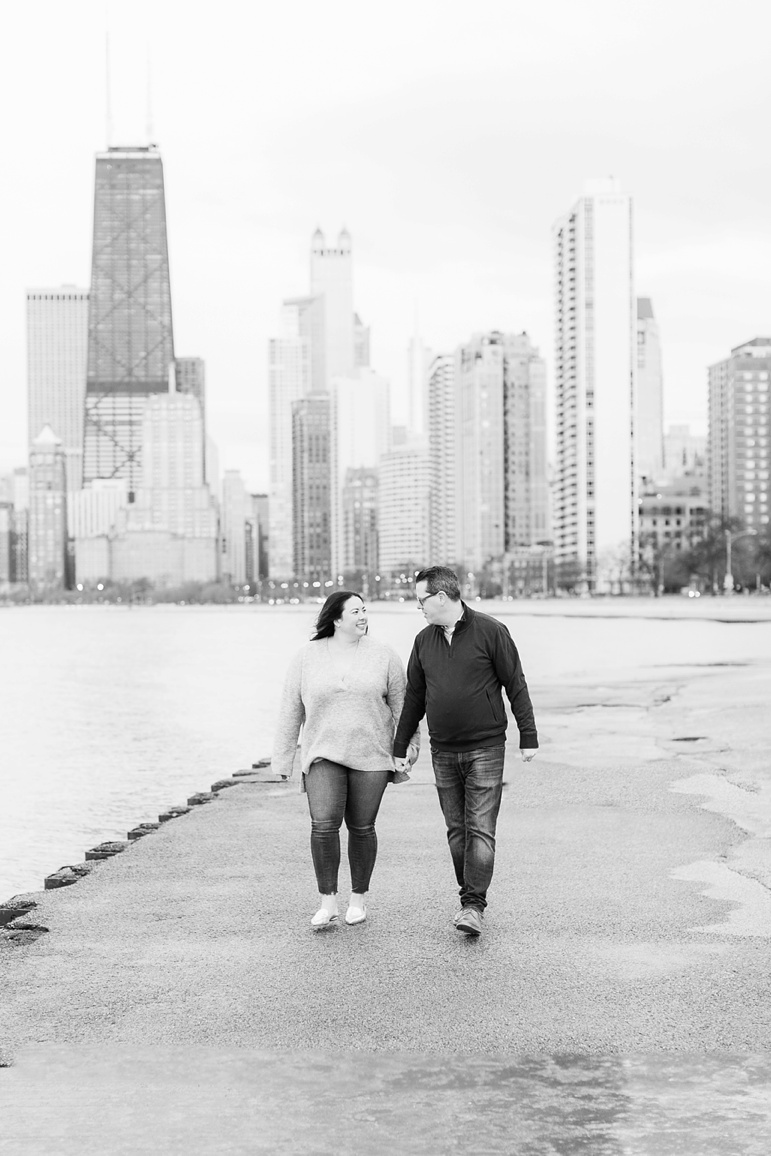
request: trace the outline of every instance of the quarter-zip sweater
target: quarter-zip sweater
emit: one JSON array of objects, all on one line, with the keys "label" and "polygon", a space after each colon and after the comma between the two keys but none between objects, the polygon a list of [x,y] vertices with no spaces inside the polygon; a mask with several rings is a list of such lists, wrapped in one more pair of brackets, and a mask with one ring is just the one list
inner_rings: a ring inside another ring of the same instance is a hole
[{"label": "quarter-zip sweater", "polygon": [[423,716],[427,717],[431,746],[439,750],[463,751],[500,745],[505,741],[507,718],[501,691],[505,689],[518,727],[521,748],[536,749],[538,744],[534,714],[518,651],[508,630],[502,623],[488,615],[473,610],[463,603],[463,616],[457,623],[449,643],[442,626],[430,625],[417,634],[408,664],[406,695],[394,742],[394,757],[405,758],[409,740]]}]

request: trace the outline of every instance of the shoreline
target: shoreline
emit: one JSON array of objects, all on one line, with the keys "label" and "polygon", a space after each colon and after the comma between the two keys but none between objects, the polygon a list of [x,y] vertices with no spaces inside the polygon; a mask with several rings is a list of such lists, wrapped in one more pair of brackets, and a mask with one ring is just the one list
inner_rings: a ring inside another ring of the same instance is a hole
[{"label": "shoreline", "polygon": [[[771,596],[747,593],[730,596],[702,596],[696,600],[680,595],[647,596],[619,595],[600,596],[593,598],[557,597],[503,600],[499,598],[469,600],[469,605],[483,612],[497,616],[620,619],[636,619],[720,622],[730,624],[755,624],[771,622]],[[295,603],[285,602],[277,606],[264,601],[223,603],[179,603],[166,601],[134,603],[94,602],[9,603],[0,601],[0,610],[71,610],[98,609],[102,611],[137,612],[148,610],[171,613],[181,610],[200,612],[267,613],[281,612],[308,615],[322,600]],[[414,600],[381,599],[369,601],[368,606],[377,613],[404,613],[415,610]]]}]

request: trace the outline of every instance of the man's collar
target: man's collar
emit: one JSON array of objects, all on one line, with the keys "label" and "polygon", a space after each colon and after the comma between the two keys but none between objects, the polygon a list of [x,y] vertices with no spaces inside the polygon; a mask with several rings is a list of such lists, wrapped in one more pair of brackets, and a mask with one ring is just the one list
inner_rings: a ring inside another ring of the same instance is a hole
[{"label": "man's collar", "polygon": [[467,605],[461,600],[462,612],[459,618],[452,623],[447,625],[439,624],[435,624],[437,628],[445,631],[457,629],[462,626],[465,626],[469,618],[470,613],[472,613]]}]

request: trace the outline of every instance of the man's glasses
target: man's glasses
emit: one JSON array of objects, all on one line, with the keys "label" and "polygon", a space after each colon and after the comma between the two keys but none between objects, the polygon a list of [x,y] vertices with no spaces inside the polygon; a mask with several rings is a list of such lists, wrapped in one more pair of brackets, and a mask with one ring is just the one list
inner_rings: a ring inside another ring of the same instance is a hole
[{"label": "man's glasses", "polygon": [[436,594],[440,593],[445,591],[436,591],[436,592],[429,594],[422,598],[416,597],[416,600],[420,608],[422,608],[425,602],[432,597],[436,596]]}]

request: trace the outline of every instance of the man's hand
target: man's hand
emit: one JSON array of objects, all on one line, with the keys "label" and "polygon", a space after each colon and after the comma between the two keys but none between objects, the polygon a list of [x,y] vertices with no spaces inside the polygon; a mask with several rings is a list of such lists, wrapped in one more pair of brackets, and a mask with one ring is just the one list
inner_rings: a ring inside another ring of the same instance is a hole
[{"label": "man's hand", "polygon": [[537,749],[531,749],[521,748],[520,751],[523,762],[530,762],[535,756],[537,752]]},{"label": "man's hand", "polygon": [[396,770],[403,773],[408,773],[411,767],[411,763],[407,757],[403,758],[395,757],[394,761]]}]

